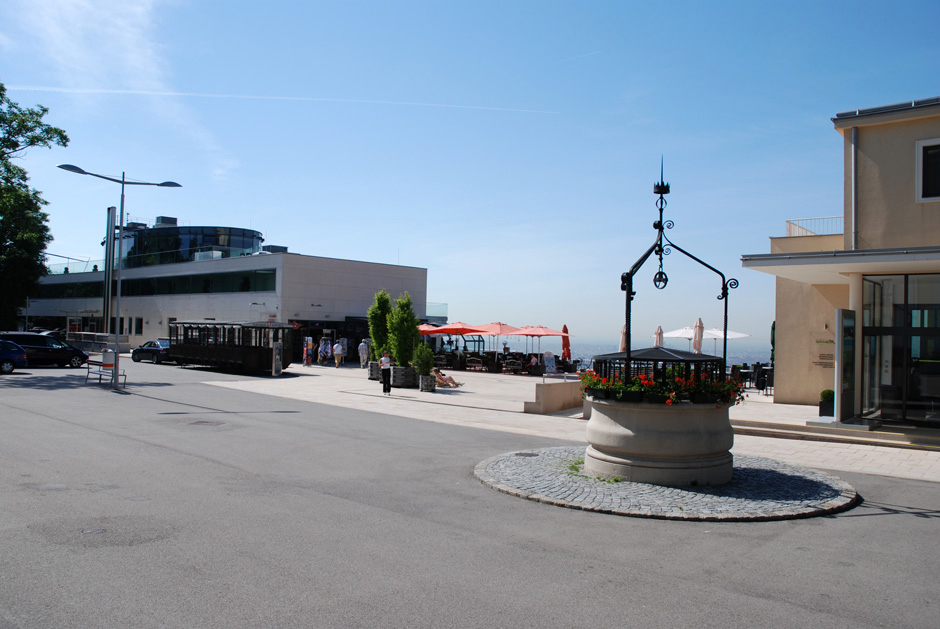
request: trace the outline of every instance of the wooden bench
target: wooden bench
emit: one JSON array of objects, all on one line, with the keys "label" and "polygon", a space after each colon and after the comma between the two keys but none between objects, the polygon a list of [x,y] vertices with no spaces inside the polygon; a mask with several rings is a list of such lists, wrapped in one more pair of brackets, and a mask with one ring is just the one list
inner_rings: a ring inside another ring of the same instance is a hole
[{"label": "wooden bench", "polygon": [[[105,366],[102,361],[89,359],[86,363],[86,375],[85,382],[87,383],[90,376],[98,376],[98,384],[102,383],[102,377],[107,376],[109,382],[113,376],[113,369],[111,365]],[[123,381],[122,386],[126,387],[126,374],[124,369],[119,369],[117,375],[119,383]]]}]

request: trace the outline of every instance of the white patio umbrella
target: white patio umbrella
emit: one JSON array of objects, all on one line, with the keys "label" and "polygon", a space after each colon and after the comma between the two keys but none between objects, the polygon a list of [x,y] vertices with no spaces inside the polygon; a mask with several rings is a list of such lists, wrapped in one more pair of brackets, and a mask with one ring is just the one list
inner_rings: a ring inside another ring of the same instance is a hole
[{"label": "white patio umbrella", "polygon": [[701,318],[698,318],[693,328],[692,348],[694,354],[702,354],[702,346],[704,334],[704,326]]},{"label": "white patio umbrella", "polygon": [[[683,338],[689,340],[689,351],[691,351],[691,342],[695,335],[695,331],[694,326],[685,326],[685,327],[663,333],[664,338]],[[707,333],[703,333],[703,338],[712,338]]]},{"label": "white patio umbrella", "polygon": [[657,326],[657,328],[654,334],[654,342],[653,347],[663,347],[663,339],[664,333],[661,326]]},{"label": "white patio umbrella", "polygon": [[713,353],[716,353],[717,340],[722,338],[733,339],[745,338],[751,336],[749,334],[737,332],[729,330],[726,338],[723,330],[716,328],[711,328],[704,331],[705,338],[713,338]]},{"label": "white patio umbrella", "polygon": [[619,352],[626,352],[626,324],[624,324],[621,331],[619,347]]}]

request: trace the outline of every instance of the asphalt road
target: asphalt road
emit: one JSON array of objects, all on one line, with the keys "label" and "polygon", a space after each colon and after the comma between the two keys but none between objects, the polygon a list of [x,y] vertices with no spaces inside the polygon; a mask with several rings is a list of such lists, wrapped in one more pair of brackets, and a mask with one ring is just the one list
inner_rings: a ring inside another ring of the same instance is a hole
[{"label": "asphalt road", "polygon": [[498,493],[477,482],[471,471],[482,459],[511,450],[562,445],[566,442],[415,420],[260,395],[201,384],[205,380],[241,377],[127,362],[131,385],[122,393],[83,383],[84,370],[36,367],[0,379],[0,628],[25,627],[753,627],[936,627],[940,499],[937,484],[839,472],[866,500],[859,508],[831,517],[764,523],[696,523],[627,518],[552,507]]}]

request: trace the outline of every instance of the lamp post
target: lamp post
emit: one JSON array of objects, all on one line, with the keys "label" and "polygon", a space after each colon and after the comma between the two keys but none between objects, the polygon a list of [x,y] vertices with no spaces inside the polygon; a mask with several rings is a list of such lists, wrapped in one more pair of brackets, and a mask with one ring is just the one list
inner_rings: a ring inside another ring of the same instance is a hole
[{"label": "lamp post", "polygon": [[[115,359],[112,374],[111,387],[117,390],[119,383],[120,328],[121,314],[120,308],[121,292],[121,272],[123,240],[124,210],[125,198],[124,189],[126,185],[152,186],[178,188],[183,186],[175,182],[169,181],[156,183],[133,181],[128,181],[123,171],[120,179],[85,171],[80,167],[69,164],[61,164],[57,167],[67,171],[82,175],[87,175],[121,184],[121,193],[120,210],[118,222],[118,241],[117,262],[114,272],[114,278],[117,286],[115,304],[116,316],[114,328]],[[108,239],[112,244],[113,253],[114,231],[113,206],[109,209],[108,232]],[[106,263],[109,267],[114,260],[109,259]],[[110,324],[109,318],[105,320],[106,326]],[[106,285],[106,289],[110,289],[110,285]]]}]

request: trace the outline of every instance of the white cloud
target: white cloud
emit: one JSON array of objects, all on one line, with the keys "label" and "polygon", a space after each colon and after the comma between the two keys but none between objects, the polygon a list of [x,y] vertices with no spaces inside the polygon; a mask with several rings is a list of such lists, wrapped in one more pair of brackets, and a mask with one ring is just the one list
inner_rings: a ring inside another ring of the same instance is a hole
[{"label": "white cloud", "polygon": [[237,164],[213,135],[179,99],[173,99],[171,70],[163,56],[156,17],[160,9],[170,3],[154,0],[15,0],[17,7],[7,14],[18,20],[21,32],[28,33],[35,53],[46,57],[62,87],[27,87],[22,89],[98,95],[136,94],[150,97],[152,111],[169,126],[174,127],[205,155],[208,171],[221,177]]}]

